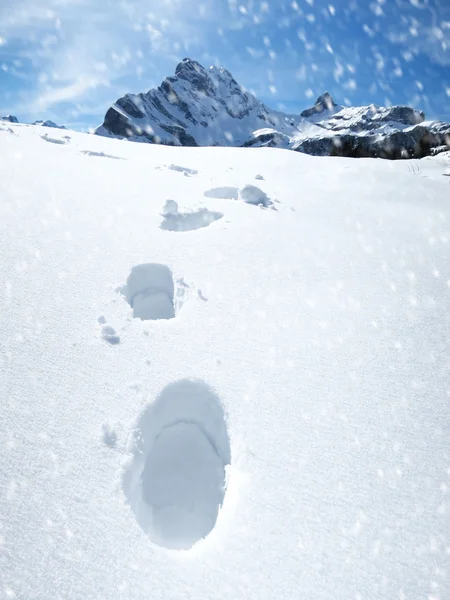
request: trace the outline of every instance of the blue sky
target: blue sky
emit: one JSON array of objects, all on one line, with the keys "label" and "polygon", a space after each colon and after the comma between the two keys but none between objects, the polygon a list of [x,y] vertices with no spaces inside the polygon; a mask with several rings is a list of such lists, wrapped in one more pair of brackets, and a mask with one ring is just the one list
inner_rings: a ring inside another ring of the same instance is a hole
[{"label": "blue sky", "polygon": [[427,117],[450,120],[450,0],[97,0],[0,0],[0,114],[15,114],[23,123],[46,118],[82,130],[98,125],[111,103],[127,92],[147,91],[173,72],[177,63],[187,55],[207,66],[214,64],[227,67],[237,80],[270,106],[295,113],[310,105],[319,94],[328,89],[339,104],[407,104],[425,110]]}]

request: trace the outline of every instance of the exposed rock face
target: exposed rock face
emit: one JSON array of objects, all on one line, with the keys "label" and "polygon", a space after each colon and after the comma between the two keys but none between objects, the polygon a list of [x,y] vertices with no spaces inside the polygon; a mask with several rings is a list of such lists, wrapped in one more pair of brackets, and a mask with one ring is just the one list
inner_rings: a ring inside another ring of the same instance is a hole
[{"label": "exposed rock face", "polygon": [[166,78],[158,88],[137,95],[129,94],[118,100],[107,112],[103,123],[96,131],[97,135],[117,136],[139,141],[172,145],[193,146],[221,145],[226,146],[280,147],[317,155],[381,157],[393,159],[424,156],[446,150],[450,147],[450,123],[426,122],[424,112],[405,106],[379,107],[374,105],[358,107],[338,106],[328,91],[318,97],[313,107],[305,110],[299,115],[290,115],[271,110],[237,83],[229,71],[215,67],[205,68],[196,61],[186,58],[176,67],[174,75]]}]

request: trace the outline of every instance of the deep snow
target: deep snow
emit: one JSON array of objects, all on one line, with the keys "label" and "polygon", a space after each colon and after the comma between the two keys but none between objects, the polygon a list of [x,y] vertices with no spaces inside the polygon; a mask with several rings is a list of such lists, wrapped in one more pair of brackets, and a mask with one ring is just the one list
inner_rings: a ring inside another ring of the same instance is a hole
[{"label": "deep snow", "polygon": [[[138,144],[58,130],[43,138],[39,127],[10,124],[0,129],[0,447],[0,597],[34,599],[286,599],[328,600],[449,598],[450,352],[450,194],[448,157],[395,162],[367,159],[316,158],[277,149],[175,148]],[[178,203],[169,218],[206,211],[224,215],[202,227],[182,230],[161,227],[167,199]],[[243,202],[239,190],[256,185],[274,204],[268,208]]]}]

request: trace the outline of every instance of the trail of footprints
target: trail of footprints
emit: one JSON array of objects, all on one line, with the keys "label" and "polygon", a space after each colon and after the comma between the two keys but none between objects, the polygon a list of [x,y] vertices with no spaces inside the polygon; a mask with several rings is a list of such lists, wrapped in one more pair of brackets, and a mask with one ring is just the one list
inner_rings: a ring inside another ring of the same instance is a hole
[{"label": "trail of footprints", "polygon": [[[137,522],[153,543],[172,550],[188,550],[197,542],[207,537],[215,527],[226,494],[226,472],[231,462],[230,443],[222,400],[204,381],[184,379],[169,384],[142,413],[134,429],[129,447],[130,455],[123,477],[123,489]],[[118,291],[131,308],[133,317],[145,321],[174,319],[190,292],[190,287],[181,279],[174,281],[173,274],[167,265],[156,263],[146,263],[132,267],[126,282]],[[191,212],[180,212],[177,202],[167,199],[161,213],[163,219],[160,228],[172,232],[191,231],[206,227],[223,217],[222,213],[204,208]],[[205,197],[210,198],[241,200],[250,204],[271,207],[272,201],[259,187],[248,185],[241,189],[233,187],[219,187],[205,191]],[[98,319],[102,338],[111,345],[120,344],[120,337],[101,315]],[[103,424],[103,441],[110,449],[116,446],[116,431]],[[189,176],[196,175],[196,171],[172,164],[169,168]],[[198,289],[198,298],[208,301]]]}]

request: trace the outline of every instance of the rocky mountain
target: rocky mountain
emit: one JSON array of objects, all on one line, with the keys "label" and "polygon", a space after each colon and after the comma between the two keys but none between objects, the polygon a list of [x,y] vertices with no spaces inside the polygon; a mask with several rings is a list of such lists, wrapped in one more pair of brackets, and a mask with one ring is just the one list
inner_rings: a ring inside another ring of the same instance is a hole
[{"label": "rocky mountain", "polygon": [[291,133],[298,118],[288,116],[271,110],[238,84],[226,69],[213,67],[206,69],[194,60],[185,59],[176,67],[175,75],[165,79],[159,87],[144,94],[128,94],[113,104],[106,114],[103,124],[95,132],[100,135],[109,135],[125,137],[135,140],[174,145],[197,146],[213,145],[228,146],[242,146],[253,131],[268,127],[273,128],[280,132]]},{"label": "rocky mountain", "polygon": [[307,109],[301,112],[299,116],[306,118],[312,117],[327,111],[331,110],[337,106],[332,97],[327,91],[317,99],[313,107]]},{"label": "rocky mountain", "polygon": [[394,159],[424,156],[450,149],[450,123],[426,120],[423,112],[406,106],[380,107],[374,105],[359,107],[339,107],[328,92],[319,96],[314,105],[297,115],[291,115],[272,110],[237,83],[228,70],[215,67],[206,68],[186,57],[176,68],[174,76],[166,78],[159,87],[146,93],[128,94],[116,101],[107,111],[103,124],[94,131],[98,135],[127,138],[134,141],[187,146],[266,146],[287,148],[309,154],[325,156],[329,155],[358,157],[369,156]]},{"label": "rocky mountain", "polygon": [[13,123],[18,123],[18,118],[12,115],[7,115],[5,116],[0,117],[0,121],[3,121]]},{"label": "rocky mountain", "polygon": [[42,121],[43,120],[38,120],[33,123],[33,125],[38,125],[44,127],[54,128],[61,129],[66,129],[66,127],[61,125],[57,125],[57,124],[50,120]]}]

